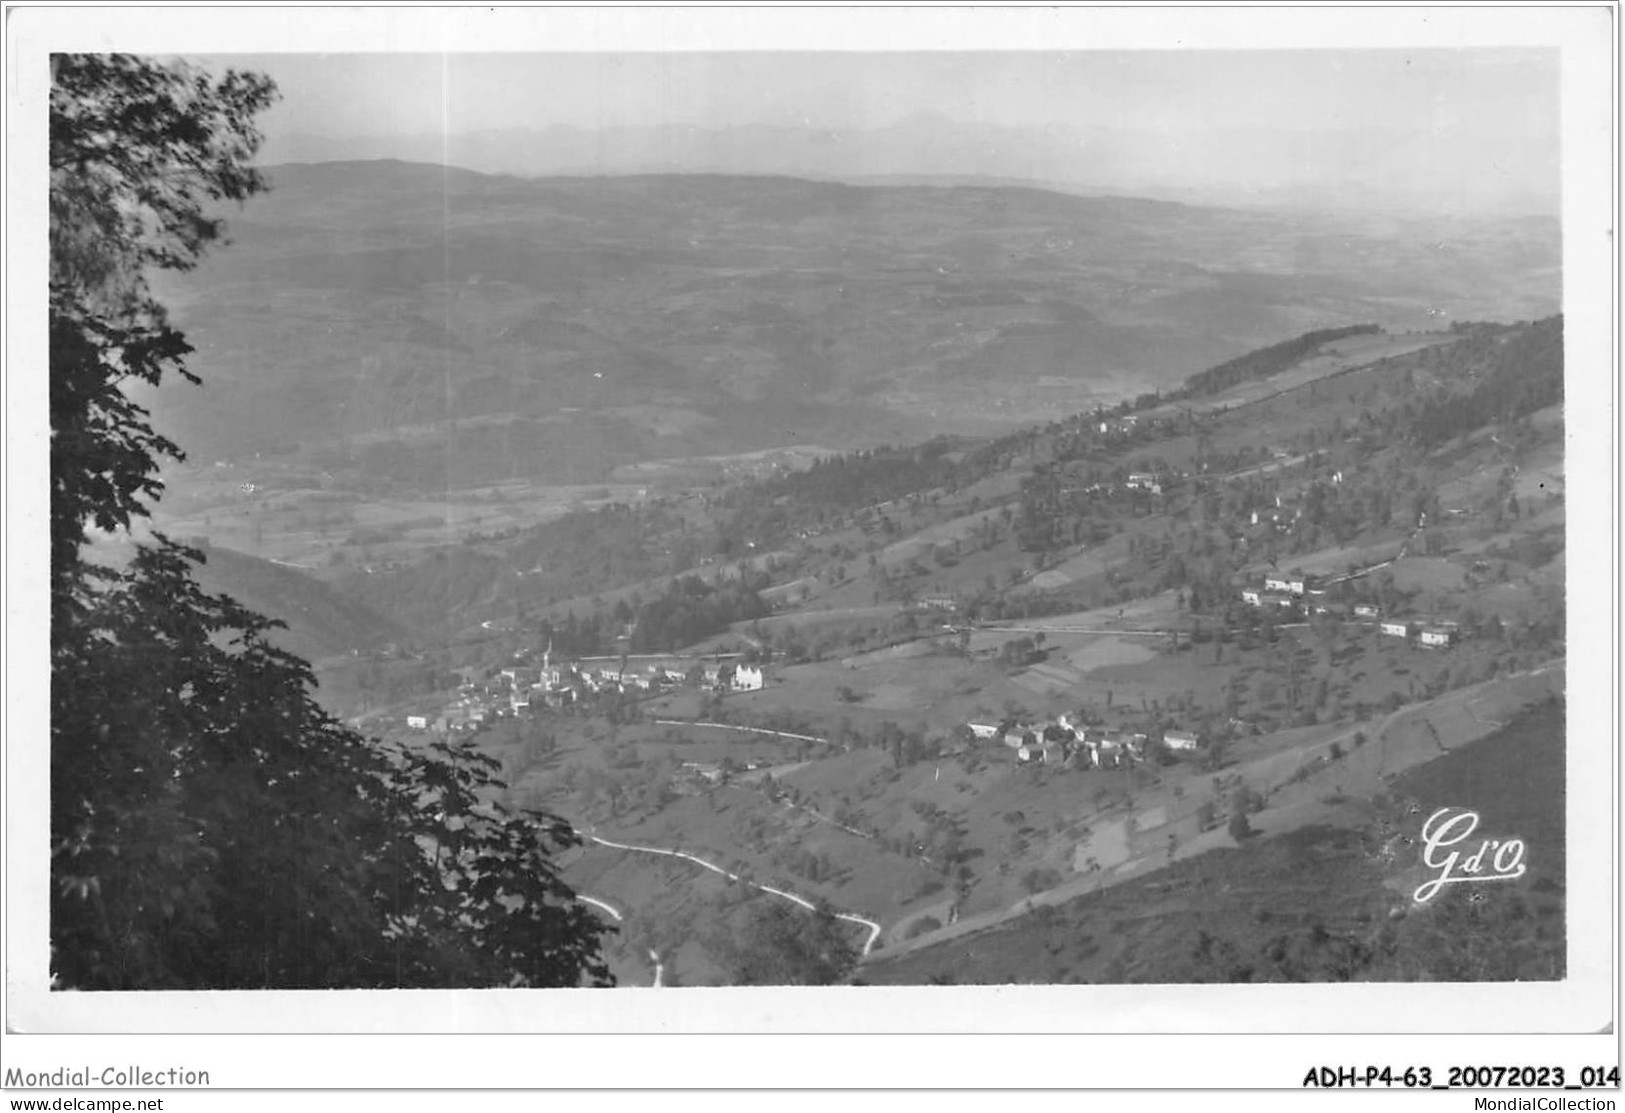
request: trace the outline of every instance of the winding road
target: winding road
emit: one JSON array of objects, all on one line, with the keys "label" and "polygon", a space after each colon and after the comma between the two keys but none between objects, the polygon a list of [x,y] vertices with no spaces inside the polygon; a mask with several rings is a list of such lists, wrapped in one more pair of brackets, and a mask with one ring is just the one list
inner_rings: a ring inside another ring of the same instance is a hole
[{"label": "winding road", "polygon": [[[578,894],[577,899],[581,902],[603,910],[614,919],[617,923],[624,922],[624,916],[619,910],[606,902],[596,898],[584,895]],[[647,952],[649,958],[654,965],[654,976],[652,984],[652,988],[661,988],[663,984],[664,967],[662,959],[658,952],[651,948]]]},{"label": "winding road", "polygon": [[657,725],[686,726],[712,728],[826,744],[830,743],[830,739],[809,735],[775,730],[764,728],[722,723],[711,721],[656,718],[650,721]]},{"label": "winding road", "polygon": [[[587,832],[586,838],[596,844],[619,850],[680,858],[692,862],[733,881],[740,881],[756,889],[781,897],[810,911],[816,908],[814,903],[798,895],[776,888],[747,880],[714,863],[689,853],[675,849],[642,846],[617,842]],[[862,947],[861,956],[867,957],[881,934],[881,925],[869,919],[849,913],[833,913],[836,919],[858,924],[868,929],[869,934]],[[597,901],[588,901],[600,907],[608,907]]]}]

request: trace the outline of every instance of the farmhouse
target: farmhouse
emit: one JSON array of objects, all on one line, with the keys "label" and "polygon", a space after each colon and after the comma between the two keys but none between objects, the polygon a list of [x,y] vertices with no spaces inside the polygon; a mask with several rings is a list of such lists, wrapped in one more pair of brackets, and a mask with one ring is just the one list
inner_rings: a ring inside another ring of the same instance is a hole
[{"label": "farmhouse", "polygon": [[1019,751],[1022,747],[1032,744],[1036,744],[1036,737],[1031,731],[1017,727],[1006,732],[1003,737],[1003,743],[1006,747]]},{"label": "farmhouse", "polygon": [[1422,629],[1419,638],[1421,644],[1425,646],[1447,648],[1454,644],[1456,637],[1456,630],[1452,628],[1439,626],[1430,626]]},{"label": "farmhouse", "polygon": [[1092,763],[1098,767],[1120,767],[1128,750],[1123,738],[1113,735],[1105,738],[1090,748]]},{"label": "farmhouse", "polygon": [[1244,602],[1253,606],[1261,606],[1261,593],[1259,589],[1255,588],[1246,588],[1241,591],[1241,596]]},{"label": "farmhouse", "polygon": [[1193,751],[1198,747],[1199,741],[1198,737],[1194,732],[1177,730],[1165,731],[1163,738],[1164,745],[1169,749],[1175,751]]},{"label": "farmhouse", "polygon": [[684,773],[696,780],[700,780],[710,784],[718,784],[723,780],[724,772],[721,767],[713,764],[705,763],[686,762],[681,767]]},{"label": "farmhouse", "polygon": [[1353,607],[1353,613],[1356,617],[1363,618],[1378,618],[1380,611],[1376,605],[1368,603],[1356,603]]},{"label": "farmhouse", "polygon": [[1401,621],[1388,620],[1380,623],[1380,630],[1383,635],[1404,638],[1409,638],[1409,624]]},{"label": "farmhouse", "polygon": [[428,726],[428,720],[426,716],[416,715],[408,715],[406,718],[406,723],[409,728],[419,730],[425,730]]},{"label": "farmhouse", "polygon": [[999,734],[999,726],[990,724],[966,723],[976,740],[993,740]]},{"label": "farmhouse", "polygon": [[756,691],[761,689],[765,683],[762,668],[745,664],[740,664],[734,669],[730,685],[733,691],[737,692]]},{"label": "farmhouse", "polygon": [[1066,760],[1068,751],[1066,747],[1058,743],[1047,741],[1034,741],[1022,745],[1016,751],[1018,759],[1023,762],[1034,762],[1047,765],[1060,764]]}]

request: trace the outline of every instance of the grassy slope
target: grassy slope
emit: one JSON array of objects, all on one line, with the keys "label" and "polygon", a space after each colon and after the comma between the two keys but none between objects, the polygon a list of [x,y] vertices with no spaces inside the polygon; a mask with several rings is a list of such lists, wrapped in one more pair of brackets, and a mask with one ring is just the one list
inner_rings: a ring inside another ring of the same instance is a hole
[{"label": "grassy slope", "polygon": [[[1312,826],[1191,858],[1139,879],[1022,918],[1004,927],[863,968],[860,979],[869,984],[974,983],[1094,983],[1248,981],[1555,979],[1565,970],[1564,887],[1564,717],[1562,703],[1547,703],[1494,734],[1399,776],[1390,785],[1393,800],[1417,802],[1416,812],[1384,801],[1366,802],[1357,826]],[[1401,851],[1398,863],[1386,866],[1373,857],[1380,822],[1388,818],[1414,839],[1425,816],[1444,805],[1480,810],[1486,835],[1515,833],[1529,845],[1529,875],[1508,884],[1452,887],[1427,907],[1409,906],[1414,846]]]}]

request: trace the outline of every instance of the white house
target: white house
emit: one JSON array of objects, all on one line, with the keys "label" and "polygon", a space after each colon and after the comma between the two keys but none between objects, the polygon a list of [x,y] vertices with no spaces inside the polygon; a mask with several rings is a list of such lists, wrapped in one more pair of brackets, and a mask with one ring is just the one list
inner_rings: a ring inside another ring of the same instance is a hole
[{"label": "white house", "polygon": [[1246,588],[1241,591],[1241,596],[1244,602],[1254,606],[1261,606],[1261,593],[1259,589],[1255,588]]},{"label": "white house", "polygon": [[1380,623],[1380,630],[1383,635],[1405,638],[1409,637],[1409,628],[1407,623],[1399,621],[1388,620]]},{"label": "white house", "polygon": [[1266,577],[1264,584],[1265,590],[1276,592],[1290,592],[1292,581],[1286,577],[1279,575],[1271,575]]},{"label": "white house", "polygon": [[1036,762],[1040,764],[1058,764],[1064,760],[1065,756],[1063,748],[1057,744],[1044,741],[1032,741],[1021,746],[1016,750],[1018,759],[1023,762]]},{"label": "white house", "polygon": [[1196,734],[1188,731],[1171,730],[1164,733],[1163,742],[1168,749],[1175,751],[1194,751],[1198,745],[1198,738]]},{"label": "white house", "polygon": [[1456,637],[1456,631],[1450,628],[1442,627],[1427,627],[1420,632],[1420,643],[1425,646],[1449,648],[1454,642]]},{"label": "white house", "polygon": [[740,664],[734,669],[731,683],[732,691],[743,692],[760,690],[764,685],[763,670],[759,667],[746,664]]},{"label": "white house", "polygon": [[1367,618],[1375,618],[1379,616],[1380,611],[1376,605],[1368,603],[1356,603],[1353,607],[1353,613],[1356,617]]},{"label": "white house", "polygon": [[511,667],[501,670],[500,674],[515,688],[527,688],[539,679],[539,670],[528,667]]},{"label": "white house", "polygon": [[428,720],[426,716],[416,715],[407,715],[406,720],[407,726],[412,729],[423,730],[427,729],[428,725]]},{"label": "white house", "polygon": [[999,729],[997,725],[991,724],[968,723],[967,725],[976,739],[985,741],[994,739],[998,734]]}]

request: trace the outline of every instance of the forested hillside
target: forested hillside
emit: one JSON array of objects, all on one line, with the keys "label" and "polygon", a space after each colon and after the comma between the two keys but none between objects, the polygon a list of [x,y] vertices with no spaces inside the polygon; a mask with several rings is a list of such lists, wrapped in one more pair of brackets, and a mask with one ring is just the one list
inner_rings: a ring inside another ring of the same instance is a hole
[{"label": "forested hillside", "polygon": [[1541,320],[1528,328],[1505,332],[1492,328],[1472,329],[1466,341],[1451,348],[1452,377],[1466,377],[1470,385],[1464,390],[1442,392],[1426,401],[1409,420],[1411,440],[1429,448],[1494,422],[1507,425],[1540,409],[1562,403],[1564,396],[1563,320],[1561,316]]},{"label": "forested hillside", "polygon": [[[1374,335],[1368,327],[1310,333],[1204,372],[1173,398],[1156,394],[980,441],[942,436],[912,447],[888,447],[826,457],[804,470],[733,484],[703,497],[581,510],[529,529],[448,546],[401,568],[345,576],[341,587],[381,612],[417,630],[460,628],[487,614],[538,613],[556,603],[681,574],[706,564],[757,562],[763,553],[805,551],[822,535],[838,535],[833,558],[852,562],[859,549],[847,532],[856,526],[865,544],[903,540],[908,510],[983,484],[1008,492],[986,506],[1007,505],[1010,520],[979,527],[985,545],[1000,528],[1010,530],[1022,551],[1038,556],[1109,539],[1122,515],[1145,517],[1161,513],[1164,495],[1134,475],[1191,487],[1201,512],[1189,528],[1272,508],[1276,490],[1268,475],[1272,453],[1296,454],[1314,466],[1301,509],[1273,542],[1284,556],[1440,510],[1436,496],[1410,493],[1415,476],[1393,480],[1390,460],[1343,483],[1332,479],[1386,445],[1419,454],[1495,421],[1514,439],[1520,419],[1562,400],[1562,318],[1521,325],[1463,324],[1436,340],[1392,341],[1403,354],[1351,361],[1317,381],[1298,376],[1287,394],[1273,400],[1267,384],[1341,340]],[[1171,545],[1143,553],[1139,571],[1164,588],[1185,587],[1201,596],[1223,594],[1241,554],[1220,557],[1228,544],[1216,536],[1173,561]],[[1252,436],[1214,435],[1222,423],[1257,420]],[[1234,401],[1227,392],[1263,381],[1265,396]],[[662,618],[639,634],[639,645],[667,648],[669,638],[650,635]],[[577,607],[577,621],[600,609],[609,640],[608,604]],[[1351,371],[1363,368],[1339,394],[1315,398]],[[992,613],[1020,614],[1025,606],[1006,599]],[[645,599],[633,598],[622,620],[629,624]],[[688,609],[677,591],[662,606]],[[642,589],[646,599],[665,594],[664,586]],[[1312,416],[1284,418],[1312,403]],[[984,502],[974,497],[965,509],[976,513]],[[605,645],[597,632],[584,641]]]},{"label": "forested hillside", "polygon": [[197,580],[208,590],[229,595],[262,614],[277,616],[289,627],[273,635],[274,641],[302,657],[313,660],[357,651],[371,651],[388,643],[408,640],[407,630],[351,594],[335,588],[303,572],[222,547],[204,545],[205,562],[198,569]]},{"label": "forested hillside", "polygon": [[1250,379],[1264,378],[1289,368],[1327,343],[1348,337],[1379,332],[1381,327],[1372,323],[1343,328],[1312,331],[1290,340],[1255,351],[1189,377],[1182,388],[1168,393],[1165,397],[1170,400],[1199,397],[1213,394]]}]

